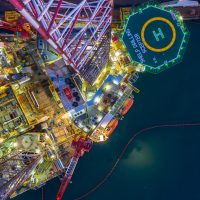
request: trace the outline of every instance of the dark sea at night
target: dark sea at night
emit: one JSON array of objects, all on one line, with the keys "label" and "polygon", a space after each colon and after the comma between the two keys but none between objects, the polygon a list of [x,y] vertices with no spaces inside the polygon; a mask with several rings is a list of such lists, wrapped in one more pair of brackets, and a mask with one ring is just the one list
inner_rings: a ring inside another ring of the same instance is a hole
[{"label": "dark sea at night", "polygon": [[[153,125],[162,124],[193,123],[200,122],[200,94],[199,90],[200,84],[200,24],[188,22],[186,24],[190,32],[190,40],[182,63],[163,72],[157,75],[153,75],[146,73],[141,75],[136,85],[141,91],[139,95],[135,95],[135,104],[125,117],[111,137],[107,142],[99,144],[95,144],[93,149],[80,160],[73,176],[72,183],[68,188],[63,200],[72,200],[87,192],[102,180],[110,170],[126,144],[131,137],[139,130]],[[110,178],[100,187],[93,193],[85,198],[87,200],[189,200],[200,200],[200,125],[193,127],[163,127],[147,131],[137,137],[130,145]],[[56,195],[60,183],[59,179],[55,179],[44,186],[45,200],[55,200]],[[41,188],[40,190],[28,192],[14,199],[16,200],[42,200]]]}]

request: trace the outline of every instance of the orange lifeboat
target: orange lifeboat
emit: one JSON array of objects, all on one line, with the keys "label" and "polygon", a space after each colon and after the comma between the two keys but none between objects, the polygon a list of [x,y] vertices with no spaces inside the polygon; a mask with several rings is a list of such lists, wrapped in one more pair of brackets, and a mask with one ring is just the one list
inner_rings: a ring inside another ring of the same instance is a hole
[{"label": "orange lifeboat", "polygon": [[127,113],[134,103],[134,99],[128,98],[124,103],[122,109],[121,107],[120,113],[121,115],[125,115]]},{"label": "orange lifeboat", "polygon": [[118,120],[116,119],[115,119],[111,121],[106,128],[106,133],[105,131],[106,136],[110,136],[116,128],[118,124]]}]

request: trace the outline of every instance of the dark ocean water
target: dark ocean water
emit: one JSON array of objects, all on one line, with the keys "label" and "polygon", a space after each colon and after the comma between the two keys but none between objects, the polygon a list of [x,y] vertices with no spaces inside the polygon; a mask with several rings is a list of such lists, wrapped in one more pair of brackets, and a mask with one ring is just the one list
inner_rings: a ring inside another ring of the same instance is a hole
[{"label": "dark ocean water", "polygon": [[[95,186],[109,171],[127,142],[138,130],[156,124],[168,124],[200,122],[200,94],[199,90],[200,84],[200,24],[190,23],[188,21],[187,26],[191,35],[187,50],[184,59],[182,63],[172,68],[157,75],[143,74],[137,83],[137,87],[141,89],[141,93],[135,97],[136,101],[132,109],[120,123],[117,129],[110,139],[107,143],[95,144],[93,149],[80,160],[73,177],[72,182],[67,191],[63,200],[71,200],[83,194]],[[171,127],[159,128],[148,131],[138,137],[129,147],[127,151],[111,177],[95,192],[86,198],[86,200],[147,200],[200,200],[200,126],[198,127]],[[54,200],[59,186],[59,180],[56,179],[46,184],[45,189],[45,200]],[[16,200],[41,200],[41,190],[28,192],[21,196],[16,198]]]}]

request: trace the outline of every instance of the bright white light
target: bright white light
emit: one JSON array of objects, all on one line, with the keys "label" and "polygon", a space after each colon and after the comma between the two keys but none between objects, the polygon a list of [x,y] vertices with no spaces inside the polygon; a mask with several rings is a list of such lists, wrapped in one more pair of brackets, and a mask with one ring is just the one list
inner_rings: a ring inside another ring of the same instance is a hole
[{"label": "bright white light", "polygon": [[105,86],[105,91],[108,91],[113,87],[109,84]]},{"label": "bright white light", "polygon": [[46,133],[45,135],[45,139],[49,139],[49,137]]},{"label": "bright white light", "polygon": [[100,141],[104,141],[104,136],[102,135],[100,135]]},{"label": "bright white light", "polygon": [[93,125],[91,127],[92,129],[96,129],[94,128],[97,126]]},{"label": "bright white light", "polygon": [[13,144],[13,147],[17,147],[18,145],[17,141],[16,143],[15,141]]},{"label": "bright white light", "polygon": [[51,158],[54,159],[55,157],[55,155],[51,155]]},{"label": "bright white light", "polygon": [[145,70],[145,66],[139,65],[136,67],[136,71],[139,72],[144,72]]},{"label": "bright white light", "polygon": [[80,122],[79,121],[78,125],[81,129],[83,126],[84,125]]},{"label": "bright white light", "polygon": [[103,117],[102,115],[98,115],[97,122],[100,122]]},{"label": "bright white light", "polygon": [[90,130],[86,127],[85,127],[82,129],[86,132],[88,132]]},{"label": "bright white light", "polygon": [[72,118],[72,114],[69,112],[64,114],[60,117],[63,119],[65,119]]},{"label": "bright white light", "polygon": [[103,106],[98,106],[98,110],[100,111],[103,111]]},{"label": "bright white light", "polygon": [[117,57],[122,53],[120,51],[116,51],[115,54],[116,58]]},{"label": "bright white light", "polygon": [[113,62],[116,62],[117,60],[117,58],[113,56],[110,57]]},{"label": "bright white light", "polygon": [[35,170],[34,169],[31,173],[32,177],[35,173]]},{"label": "bright white light", "polygon": [[0,138],[0,143],[1,143],[5,140],[3,138]]},{"label": "bright white light", "polygon": [[97,97],[95,97],[94,101],[97,105],[100,101],[100,97],[98,95]]},{"label": "bright white light", "polygon": [[103,73],[106,73],[107,69],[105,67],[103,70]]},{"label": "bright white light", "polygon": [[118,85],[120,83],[118,81],[114,79],[113,82],[114,84]]},{"label": "bright white light", "polygon": [[91,93],[90,91],[88,94],[88,97],[92,97],[93,95],[92,91]]},{"label": "bright white light", "polygon": [[123,96],[123,92],[121,91],[118,92],[119,96]]},{"label": "bright white light", "polygon": [[34,151],[38,154],[40,153],[40,149],[38,148]]},{"label": "bright white light", "polygon": [[39,162],[41,164],[42,164],[44,160],[43,157],[42,157]]}]

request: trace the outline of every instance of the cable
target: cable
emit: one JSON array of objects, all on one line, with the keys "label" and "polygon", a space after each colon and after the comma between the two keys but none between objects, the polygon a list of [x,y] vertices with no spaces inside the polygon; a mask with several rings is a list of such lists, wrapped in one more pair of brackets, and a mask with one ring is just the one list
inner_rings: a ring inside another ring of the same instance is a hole
[{"label": "cable", "polygon": [[42,200],[45,200],[44,192],[44,188],[42,186]]},{"label": "cable", "polygon": [[152,126],[142,129],[132,136],[127,143],[121,152],[118,158],[111,169],[103,179],[94,187],[90,190],[84,194],[74,199],[75,200],[80,200],[85,198],[90,195],[94,192],[111,176],[113,172],[116,168],[124,154],[131,143],[135,140],[137,136],[143,133],[153,129],[167,127],[176,127],[193,126],[200,126],[200,122],[196,123],[192,123],[178,124],[165,124]]}]

